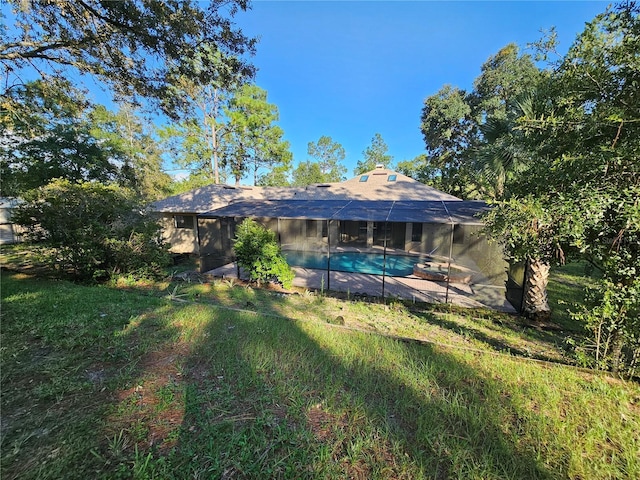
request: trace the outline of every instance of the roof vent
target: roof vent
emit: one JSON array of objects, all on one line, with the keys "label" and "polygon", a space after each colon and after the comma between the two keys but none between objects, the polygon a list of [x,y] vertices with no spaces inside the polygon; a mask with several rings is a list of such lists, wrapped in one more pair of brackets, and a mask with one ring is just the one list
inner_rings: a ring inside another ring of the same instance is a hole
[{"label": "roof vent", "polygon": [[378,169],[383,169],[385,168],[384,164],[377,164],[375,168]]}]

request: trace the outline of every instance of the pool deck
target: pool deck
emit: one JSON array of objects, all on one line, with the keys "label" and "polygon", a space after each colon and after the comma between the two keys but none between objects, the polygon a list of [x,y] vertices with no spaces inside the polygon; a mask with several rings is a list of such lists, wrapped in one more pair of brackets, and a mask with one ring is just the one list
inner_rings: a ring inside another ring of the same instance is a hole
[{"label": "pool deck", "polygon": [[[297,267],[291,267],[295,273],[294,286],[319,290],[322,289],[343,292],[348,292],[355,297],[360,296],[375,296],[394,297],[421,302],[436,303],[449,303],[459,306],[471,308],[483,307],[505,312],[516,313],[515,308],[505,299],[505,288],[491,285],[450,283],[448,290],[446,283],[421,279],[412,275],[407,277],[395,277],[334,271],[329,272],[322,270]],[[236,263],[231,263],[205,273],[220,278],[238,278]]]}]

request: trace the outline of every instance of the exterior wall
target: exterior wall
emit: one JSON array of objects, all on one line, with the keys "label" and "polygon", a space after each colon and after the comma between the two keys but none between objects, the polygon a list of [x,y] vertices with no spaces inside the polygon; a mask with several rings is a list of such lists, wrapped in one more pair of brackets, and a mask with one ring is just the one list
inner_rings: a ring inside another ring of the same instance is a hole
[{"label": "exterior wall", "polygon": [[197,220],[195,216],[186,214],[181,216],[191,218],[193,222],[193,228],[177,228],[175,217],[179,215],[168,214],[164,214],[161,219],[163,234],[163,238],[170,246],[170,251],[174,253],[189,254],[199,254],[199,249],[198,245]]},{"label": "exterior wall", "polygon": [[23,231],[22,227],[13,223],[11,219],[11,212],[14,205],[13,201],[4,202],[3,200],[0,209],[0,244],[9,244],[22,242],[22,237],[21,235]]}]

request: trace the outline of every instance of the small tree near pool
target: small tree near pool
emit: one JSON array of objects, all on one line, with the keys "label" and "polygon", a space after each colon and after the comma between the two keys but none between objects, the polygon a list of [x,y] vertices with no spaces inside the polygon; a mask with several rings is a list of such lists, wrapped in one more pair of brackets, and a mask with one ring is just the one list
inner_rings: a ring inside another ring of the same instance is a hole
[{"label": "small tree near pool", "polygon": [[280,282],[287,289],[291,287],[294,275],[286,261],[276,240],[275,232],[269,230],[250,219],[245,219],[239,226],[236,233],[234,248],[238,263],[243,269],[247,271],[252,281],[261,282],[267,282],[273,280]]}]

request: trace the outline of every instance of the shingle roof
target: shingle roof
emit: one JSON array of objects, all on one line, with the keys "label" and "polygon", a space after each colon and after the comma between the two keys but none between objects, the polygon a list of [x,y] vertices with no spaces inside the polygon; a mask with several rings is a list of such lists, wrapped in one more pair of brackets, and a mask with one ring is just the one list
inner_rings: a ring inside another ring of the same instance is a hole
[{"label": "shingle roof", "polygon": [[306,187],[249,187],[245,186],[235,187],[224,185],[209,185],[158,201],[150,205],[153,211],[167,213],[190,213],[201,214],[228,205],[232,202],[258,200],[321,200],[396,201],[443,201],[452,202],[461,200],[454,196],[445,193],[391,170],[380,168],[376,169],[343,182],[310,185]]}]

